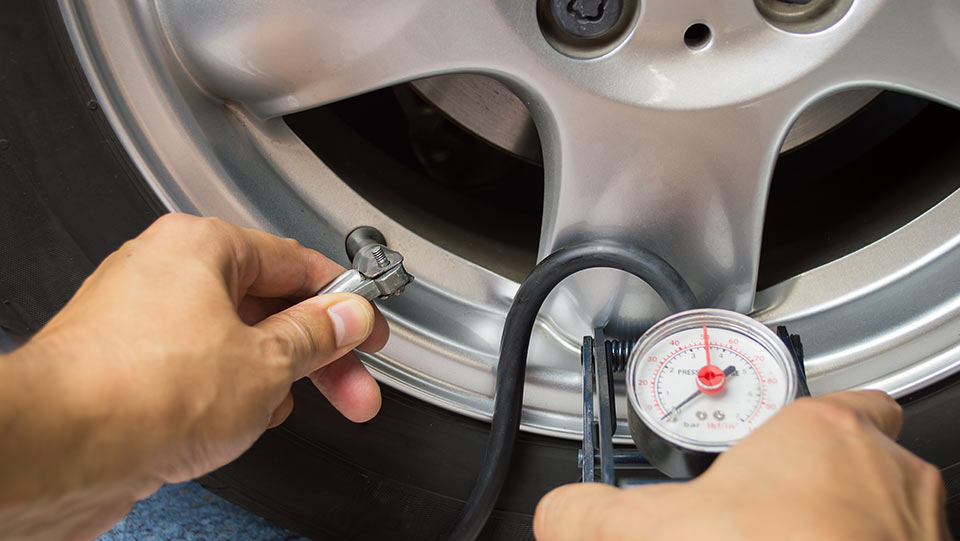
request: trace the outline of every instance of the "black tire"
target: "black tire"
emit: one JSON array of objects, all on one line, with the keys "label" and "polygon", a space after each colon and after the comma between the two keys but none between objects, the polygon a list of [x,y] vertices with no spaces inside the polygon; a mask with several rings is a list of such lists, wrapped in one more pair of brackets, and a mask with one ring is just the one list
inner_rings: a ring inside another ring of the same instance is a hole
[{"label": "black tire", "polygon": [[[81,71],[54,1],[23,0],[0,3],[0,118],[0,328],[16,340],[26,340],[62,306],[96,265],[121,243],[142,231],[163,210],[132,165],[103,117]],[[489,425],[434,408],[394,390],[385,389],[382,413],[372,422],[359,426],[342,419],[310,385],[295,385],[296,410],[283,426],[267,432],[245,455],[202,480],[209,489],[288,528],[322,539],[436,539],[455,520],[472,485],[482,456]],[[531,539],[531,515],[538,498],[551,487],[578,479],[576,443],[525,434],[520,439],[510,479],[482,538],[504,540]],[[903,400],[908,418],[901,440],[911,450],[942,467],[950,490],[949,507],[954,530],[960,529],[960,435],[952,419],[960,409],[960,378],[956,377]]]}]

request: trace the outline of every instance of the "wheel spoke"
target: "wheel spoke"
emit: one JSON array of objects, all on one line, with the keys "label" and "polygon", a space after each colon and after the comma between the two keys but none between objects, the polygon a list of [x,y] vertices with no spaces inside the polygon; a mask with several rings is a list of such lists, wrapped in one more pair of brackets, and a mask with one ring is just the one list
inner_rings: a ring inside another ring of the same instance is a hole
[{"label": "wheel spoke", "polygon": [[847,86],[876,86],[914,94],[960,108],[960,36],[960,4],[953,0],[928,0],[921,2],[906,2],[899,0],[878,0],[871,2],[855,2],[849,16],[853,18],[851,23],[862,25],[850,39],[825,66],[832,83]]},{"label": "wheel spoke", "polygon": [[[791,116],[789,105],[778,96],[749,104],[682,113],[637,108],[611,102],[584,103],[582,99],[554,109],[558,112],[545,149],[547,184],[541,248],[541,257],[561,246],[589,239],[614,239],[651,249],[672,263],[691,284],[703,304],[745,311],[751,308],[755,288],[762,226],[769,179]],[[610,299],[623,296],[611,293],[609,280],[603,292],[596,290],[596,279],[578,296]]]},{"label": "wheel spoke", "polygon": [[260,117],[271,117],[310,108],[380,87],[436,73],[464,70],[482,71],[496,69],[496,62],[511,58],[510,47],[520,41],[495,2],[460,3],[443,0],[415,0],[400,2],[357,0],[295,1],[226,0],[195,2],[159,2],[159,15],[170,41],[189,72],[210,94],[242,103]]}]

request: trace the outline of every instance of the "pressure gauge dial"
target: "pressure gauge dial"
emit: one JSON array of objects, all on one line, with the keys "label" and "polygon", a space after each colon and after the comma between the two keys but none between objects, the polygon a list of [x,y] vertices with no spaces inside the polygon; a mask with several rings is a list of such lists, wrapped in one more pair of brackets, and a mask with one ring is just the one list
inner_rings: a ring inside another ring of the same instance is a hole
[{"label": "pressure gauge dial", "polygon": [[689,477],[704,471],[716,456],[749,434],[797,397],[803,375],[798,364],[782,340],[772,331],[756,320],[735,312],[713,309],[700,309],[681,313],[659,322],[641,337],[629,358],[626,377],[630,427],[635,444],[652,464],[673,477]]}]

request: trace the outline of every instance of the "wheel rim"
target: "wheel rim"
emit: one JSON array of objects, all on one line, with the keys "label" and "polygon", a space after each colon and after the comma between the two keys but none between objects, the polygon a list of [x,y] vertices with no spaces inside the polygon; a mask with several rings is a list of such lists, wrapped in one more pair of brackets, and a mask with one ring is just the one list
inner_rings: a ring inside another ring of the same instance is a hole
[{"label": "wheel rim", "polygon": [[[804,336],[811,387],[817,392],[870,386],[901,396],[960,369],[960,227],[960,196],[956,192],[902,228],[864,248],[755,294],[756,272],[769,179],[783,138],[801,111],[825,95],[861,87],[900,90],[953,106],[960,105],[959,6],[947,0],[911,5],[893,0],[859,0],[829,29],[806,34],[786,31],[768,23],[750,1],[721,6],[712,2],[644,4],[623,39],[605,53],[586,59],[561,54],[542,36],[534,2],[455,3],[430,0],[385,5],[381,2],[322,3],[274,2],[141,3],[117,6],[91,0],[61,0],[61,9],[82,64],[104,110],[141,173],[170,209],[212,215],[291,237],[344,261],[342,235],[360,224],[378,226],[420,279],[403,297],[381,304],[394,333],[382,354],[365,359],[381,381],[434,403],[477,418],[489,417],[500,330],[516,283],[428,242],[357,196],[292,133],[280,116],[395,83],[441,73],[474,72],[497,78],[525,100],[540,132],[547,183],[540,255],[581,239],[605,238],[640,243],[676,265],[706,304],[749,312],[768,324],[779,323]],[[577,334],[613,319],[638,329],[665,312],[645,287],[610,270],[575,275],[552,296],[533,340],[523,419],[524,429],[566,437],[579,437],[581,408]],[[683,42],[684,31],[695,21],[708,25],[710,40],[692,49]]]}]

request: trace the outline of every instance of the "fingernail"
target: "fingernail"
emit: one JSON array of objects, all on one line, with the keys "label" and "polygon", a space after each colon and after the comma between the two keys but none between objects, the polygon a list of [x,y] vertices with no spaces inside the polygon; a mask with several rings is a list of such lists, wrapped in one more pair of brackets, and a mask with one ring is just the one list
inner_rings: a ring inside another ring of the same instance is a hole
[{"label": "fingernail", "polygon": [[356,299],[349,299],[330,306],[327,311],[334,329],[337,348],[359,345],[368,335],[372,326],[372,311],[360,301]]}]

